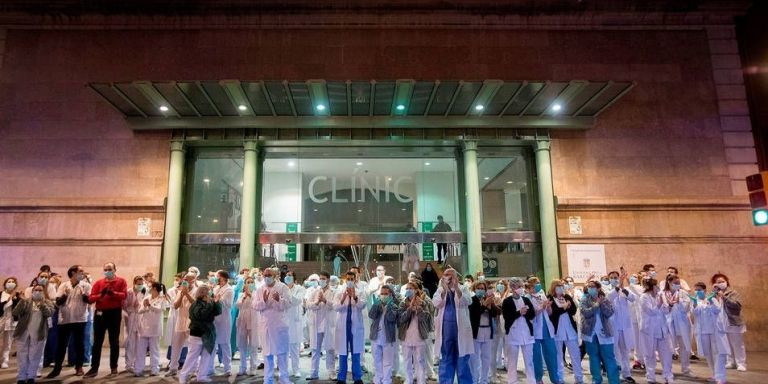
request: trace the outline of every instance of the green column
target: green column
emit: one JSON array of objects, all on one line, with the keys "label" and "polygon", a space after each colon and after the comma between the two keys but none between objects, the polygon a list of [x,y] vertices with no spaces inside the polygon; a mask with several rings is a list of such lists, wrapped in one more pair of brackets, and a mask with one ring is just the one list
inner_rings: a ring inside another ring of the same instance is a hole
[{"label": "green column", "polygon": [[474,274],[482,269],[482,242],[480,206],[480,196],[478,176],[477,155],[477,143],[474,141],[464,141],[463,145],[464,187],[465,197],[466,221],[467,259],[467,274]]},{"label": "green column", "polygon": [[245,141],[244,146],[243,193],[241,207],[240,264],[240,268],[246,267],[253,267],[255,262],[257,229],[260,222],[257,216],[257,203],[256,198],[258,167],[259,167],[257,142],[253,141]]},{"label": "green column", "polygon": [[550,140],[538,140],[535,147],[538,189],[539,206],[544,276],[544,286],[548,286],[549,282],[553,279],[560,277],[560,268],[556,227],[556,216],[555,212],[550,150],[551,143]]},{"label": "green column", "polygon": [[162,259],[161,279],[167,286],[171,286],[174,276],[178,271],[178,263],[180,240],[180,234],[184,177],[185,157],[184,143],[180,141],[172,141],[171,145],[168,187],[166,206],[165,226]]}]

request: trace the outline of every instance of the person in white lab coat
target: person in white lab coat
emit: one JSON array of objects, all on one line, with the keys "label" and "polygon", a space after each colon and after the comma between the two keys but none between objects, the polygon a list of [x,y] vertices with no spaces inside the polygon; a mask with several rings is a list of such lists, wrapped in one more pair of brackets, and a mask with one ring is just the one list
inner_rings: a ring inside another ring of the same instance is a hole
[{"label": "person in white lab coat", "polygon": [[666,304],[670,307],[670,311],[667,315],[667,320],[671,334],[673,351],[677,346],[681,365],[681,370],[684,375],[690,375],[691,335],[691,325],[689,316],[691,308],[691,303],[687,292],[682,289],[680,278],[676,275],[668,275],[666,279],[666,283],[663,289],[663,297]]},{"label": "person in white lab coat", "polygon": [[607,294],[607,298],[613,304],[614,312],[610,319],[613,327],[614,337],[614,353],[618,362],[621,372],[622,379],[626,382],[633,383],[635,382],[631,375],[630,353],[635,346],[635,336],[632,324],[633,312],[634,310],[632,305],[637,299],[636,295],[627,288],[627,276],[622,267],[622,273],[615,271],[610,272],[608,276],[611,288]]},{"label": "person in white lab coat", "polygon": [[337,383],[345,383],[347,376],[348,358],[351,354],[351,365],[354,384],[362,384],[362,366],[361,361],[364,350],[365,335],[363,315],[367,297],[365,287],[357,279],[357,273],[351,270],[345,274],[345,283],[342,290],[336,294],[334,301],[334,309],[337,313],[335,341],[335,349],[339,357],[339,367],[337,377]]},{"label": "person in white lab coat", "polygon": [[196,279],[197,275],[193,272],[188,272],[181,283],[172,306],[177,310],[177,315],[173,332],[171,354],[169,371],[167,376],[175,376],[178,371],[180,358],[182,349],[187,346],[188,341],[190,334],[189,326],[190,326],[189,310],[191,306],[195,301],[196,293],[198,286]]},{"label": "person in white lab coat", "polygon": [[155,282],[150,285],[149,295],[145,297],[138,311],[138,338],[137,347],[135,351],[135,376],[139,377],[143,376],[146,361],[145,354],[149,349],[150,359],[150,374],[156,377],[159,373],[159,343],[163,330],[163,315],[167,302],[165,295],[165,288],[163,284]]},{"label": "person in white lab coat", "polygon": [[13,317],[19,321],[13,333],[16,344],[18,367],[17,382],[34,383],[41,362],[48,331],[48,320],[54,313],[53,296],[48,295],[47,287],[36,281],[29,291],[29,297],[18,302],[12,313]]},{"label": "person in white lab coat", "polygon": [[470,319],[474,340],[475,349],[470,359],[472,371],[473,380],[475,384],[488,384],[491,372],[495,363],[495,357],[493,353],[494,341],[502,336],[496,330],[494,323],[496,318],[501,312],[495,301],[492,291],[487,289],[487,285],[485,281],[478,280],[472,288],[475,294],[472,298],[472,302],[469,307]]},{"label": "person in white lab coat", "polygon": [[68,280],[60,284],[56,297],[56,302],[59,309],[57,345],[53,371],[48,374],[46,378],[55,378],[61,373],[64,357],[71,338],[74,342],[75,348],[71,353],[70,358],[74,357],[75,362],[76,376],[82,376],[84,373],[82,368],[85,349],[84,345],[85,329],[88,313],[88,297],[91,292],[91,286],[85,279],[84,271],[80,265],[74,265],[67,270]]},{"label": "person in white lab coat", "polygon": [[289,289],[290,297],[289,295],[290,306],[286,314],[289,326],[289,371],[291,376],[295,378],[300,378],[301,374],[299,364],[299,358],[300,348],[303,338],[303,307],[305,292],[304,287],[295,283],[295,273],[289,269],[284,278],[284,282]]},{"label": "person in white lab coat", "polygon": [[655,279],[650,278],[643,281],[645,291],[640,299],[641,313],[641,335],[644,339],[646,377],[649,382],[655,382],[656,364],[656,353],[658,352],[662,365],[662,370],[663,378],[669,383],[673,382],[672,365],[671,335],[666,317],[670,313],[670,308],[665,302]]},{"label": "person in white lab coat", "polygon": [[131,373],[135,373],[135,360],[136,356],[135,352],[137,347],[139,337],[138,332],[139,329],[138,324],[139,318],[138,311],[147,292],[144,282],[143,276],[135,276],[133,280],[133,289],[127,291],[126,299],[123,304],[123,310],[125,314],[125,367],[127,372]]},{"label": "person in white lab coat", "polygon": [[18,284],[18,279],[15,277],[7,277],[3,284],[3,290],[0,294],[0,368],[5,369],[9,368],[9,363],[10,353],[13,336],[13,332],[16,326],[16,322],[12,315],[12,311],[21,299],[22,299]]},{"label": "person in white lab coat", "polygon": [[216,332],[213,324],[215,317],[221,313],[221,306],[208,285],[201,285],[195,292],[195,302],[189,307],[189,352],[184,365],[178,376],[179,384],[186,384],[192,372],[196,370],[196,382],[210,382],[209,372],[216,341]]},{"label": "person in white lab coat", "polygon": [[742,307],[740,296],[732,287],[727,276],[721,273],[716,273],[711,279],[712,284],[717,296],[719,302],[727,320],[724,324],[727,325],[726,331],[731,350],[729,354],[729,368],[735,368],[739,371],[746,371],[746,354],[743,336],[746,331],[746,325],[741,315]]},{"label": "person in white lab coat", "polygon": [[263,336],[262,350],[265,362],[265,369],[264,384],[270,384],[274,383],[275,363],[279,371],[279,383],[284,384],[290,383],[287,361],[289,334],[287,319],[287,312],[290,306],[290,291],[285,284],[277,280],[278,272],[268,267],[263,272],[264,285],[258,288],[254,296],[254,308],[261,316],[258,330]]},{"label": "person in white lab coat", "polygon": [[552,311],[552,303],[548,298],[538,277],[533,276],[528,279],[528,293],[536,314],[533,322],[534,328],[534,336],[535,340],[533,352],[534,362],[534,371],[537,382],[542,382],[544,374],[544,366],[546,363],[546,368],[549,375],[550,382],[554,384],[559,384],[562,380],[559,376],[558,357],[556,342],[554,338],[555,330],[550,318]]},{"label": "person in white lab coat", "polygon": [[238,316],[236,320],[237,345],[240,352],[240,368],[237,376],[250,375],[254,375],[256,367],[256,357],[255,343],[257,331],[254,319],[254,294],[256,290],[256,286],[253,277],[247,277],[244,281],[243,289],[237,301],[236,305],[239,310]]},{"label": "person in white lab coat", "polygon": [[694,285],[694,290],[691,298],[693,315],[695,319],[695,335],[701,349],[699,353],[706,359],[708,366],[714,375],[709,379],[717,384],[726,384],[726,361],[729,350],[726,328],[727,316],[721,316],[722,312],[719,301],[717,301],[715,291],[708,295],[706,291],[706,283],[699,282]]},{"label": "person in white lab coat", "polygon": [[632,314],[631,320],[634,334],[635,344],[632,357],[634,361],[632,368],[633,369],[645,370],[644,361],[644,340],[640,334],[640,301],[639,299],[643,293],[643,288],[641,284],[641,280],[645,275],[643,271],[629,275],[628,282],[626,288],[635,295],[636,299],[635,301],[630,303]]},{"label": "person in white lab coat", "polygon": [[438,373],[440,383],[453,382],[454,377],[458,377],[458,384],[468,384],[472,382],[472,376],[469,364],[470,355],[474,352],[474,342],[468,308],[471,303],[472,295],[466,287],[459,284],[459,276],[456,270],[448,267],[444,272],[440,283],[432,299],[434,306],[438,312],[435,321],[435,344],[434,349],[435,355],[440,355],[440,361]]},{"label": "person in white lab coat", "polygon": [[169,305],[169,311],[163,334],[162,340],[164,345],[167,345],[167,350],[166,355],[169,362],[168,365],[170,368],[170,357],[172,353],[172,345],[176,319],[179,311],[174,307],[173,303],[174,303],[180,288],[180,285],[185,273],[179,273],[174,276],[174,284],[166,292],[166,298]]},{"label": "person in white lab coat", "polygon": [[523,296],[525,292],[525,281],[517,276],[509,279],[508,283],[511,294],[502,301],[502,313],[505,323],[505,355],[507,371],[507,384],[514,384],[518,383],[517,372],[518,356],[521,351],[523,355],[524,369],[527,384],[536,384],[533,361],[533,346],[535,342],[533,327],[533,322],[535,315],[534,306],[528,298]]},{"label": "person in white lab coat", "polygon": [[310,373],[307,380],[319,380],[319,367],[322,351],[325,351],[326,370],[331,380],[335,380],[334,371],[335,360],[334,345],[335,341],[332,336],[335,323],[331,317],[335,312],[333,306],[336,292],[329,286],[329,273],[325,272],[320,272],[319,277],[317,281],[318,287],[311,289],[311,293],[307,300],[308,325],[309,329],[309,342],[312,352]]},{"label": "person in white lab coat", "polygon": [[557,279],[551,282],[548,298],[551,303],[552,312],[550,315],[550,320],[554,327],[554,338],[556,342],[556,348],[558,356],[558,377],[564,381],[564,347],[567,347],[572,363],[572,369],[576,384],[583,384],[583,371],[580,362],[581,359],[579,345],[578,329],[575,317],[578,308],[574,300],[566,291],[564,281]]},{"label": "person in white lab coat", "polygon": [[[234,289],[229,283],[229,273],[224,270],[219,270],[211,281],[214,285],[213,289],[213,293],[220,305],[222,310],[221,314],[217,315],[214,321],[214,325],[216,329],[216,347],[213,354],[217,355],[217,350],[221,350],[221,361],[224,367],[225,376],[230,376],[231,372],[231,361],[232,357],[231,340],[232,319],[231,314],[231,310],[234,303]],[[213,359],[211,359],[210,371],[213,372]]]},{"label": "person in white lab coat", "polygon": [[375,276],[371,278],[367,285],[367,295],[373,300],[373,296],[377,295],[379,288],[385,284],[387,280],[392,277],[386,275],[386,270],[384,266],[378,265],[375,271]]}]

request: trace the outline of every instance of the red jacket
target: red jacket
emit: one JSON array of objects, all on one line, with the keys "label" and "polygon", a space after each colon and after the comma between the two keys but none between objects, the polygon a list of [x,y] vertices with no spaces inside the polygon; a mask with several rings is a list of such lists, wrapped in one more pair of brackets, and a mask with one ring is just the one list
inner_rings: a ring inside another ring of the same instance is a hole
[{"label": "red jacket", "polygon": [[122,309],[122,302],[125,300],[127,292],[127,282],[122,278],[116,276],[113,280],[109,281],[105,277],[95,282],[92,288],[89,298],[89,303],[95,303],[96,310],[118,309]]}]

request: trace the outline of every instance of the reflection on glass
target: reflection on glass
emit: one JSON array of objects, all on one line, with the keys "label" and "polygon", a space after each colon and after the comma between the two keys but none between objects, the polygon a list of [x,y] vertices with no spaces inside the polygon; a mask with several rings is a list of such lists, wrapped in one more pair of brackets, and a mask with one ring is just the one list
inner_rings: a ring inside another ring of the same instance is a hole
[{"label": "reflection on glass", "polygon": [[536,230],[537,225],[533,195],[532,182],[532,165],[529,156],[523,154],[503,157],[481,157],[478,161],[478,173],[482,212],[482,231],[501,231]]},{"label": "reflection on glass", "polygon": [[215,154],[202,151],[191,161],[187,173],[186,193],[184,202],[185,218],[185,232],[223,232],[232,233],[239,232],[241,216],[243,158],[209,158],[204,156],[215,156]]},{"label": "reflection on glass", "polygon": [[530,275],[541,275],[543,272],[543,264],[541,252],[541,248],[539,243],[483,243],[483,263],[485,276],[490,277],[506,277],[517,276],[524,277]]}]

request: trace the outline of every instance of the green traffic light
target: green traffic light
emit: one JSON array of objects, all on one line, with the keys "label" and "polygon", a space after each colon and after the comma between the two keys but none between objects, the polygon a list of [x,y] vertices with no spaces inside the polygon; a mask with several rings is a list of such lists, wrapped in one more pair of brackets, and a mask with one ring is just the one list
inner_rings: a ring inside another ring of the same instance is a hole
[{"label": "green traffic light", "polygon": [[754,225],[759,226],[768,224],[768,209],[759,209],[753,211],[753,221]]}]

